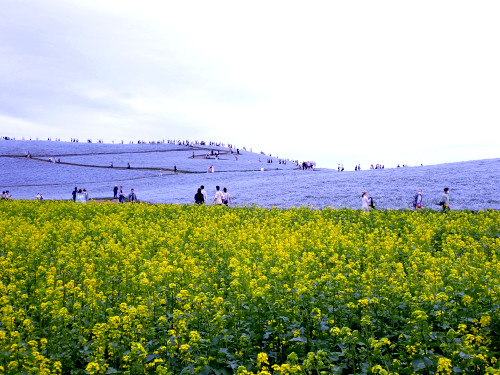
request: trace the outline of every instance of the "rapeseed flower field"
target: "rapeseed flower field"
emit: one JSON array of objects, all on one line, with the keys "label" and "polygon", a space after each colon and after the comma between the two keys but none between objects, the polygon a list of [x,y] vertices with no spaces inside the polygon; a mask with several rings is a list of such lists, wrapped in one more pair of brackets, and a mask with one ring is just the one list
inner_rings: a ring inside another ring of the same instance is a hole
[{"label": "rapeseed flower field", "polygon": [[498,374],[500,349],[500,215],[498,211],[461,212],[408,211],[374,211],[298,208],[282,210],[251,207],[232,208],[213,206],[128,204],[124,205],[46,201],[0,201],[0,374],[398,374]]}]

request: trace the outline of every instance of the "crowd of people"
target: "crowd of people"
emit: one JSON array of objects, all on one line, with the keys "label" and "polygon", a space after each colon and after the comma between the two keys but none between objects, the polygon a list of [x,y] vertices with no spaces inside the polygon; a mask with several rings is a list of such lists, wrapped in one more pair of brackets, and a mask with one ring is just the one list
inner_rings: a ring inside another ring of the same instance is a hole
[{"label": "crowd of people", "polygon": [[[371,211],[369,210],[375,209],[375,203],[372,197],[368,196],[368,192],[366,190],[362,192],[361,199],[361,209],[366,212]],[[440,201],[437,204],[442,207],[442,211],[446,212],[450,210],[450,203],[449,188],[445,187]],[[424,207],[423,204],[422,189],[419,189],[413,199],[413,208],[416,210],[422,209]]]},{"label": "crowd of people", "polygon": [[83,189],[75,187],[73,191],[72,192],[72,198],[73,202],[84,203],[86,203],[88,200],[89,196],[87,191],[85,188]]},{"label": "crowd of people", "polygon": [[[139,202],[136,194],[134,188],[131,188],[130,193],[127,195],[122,186],[115,185],[113,189],[113,199],[118,199],[119,203],[124,203],[126,196],[129,202]],[[226,186],[220,191],[220,186],[216,186],[215,196],[211,203],[217,205],[224,205],[228,206],[232,205],[231,197]],[[370,196],[366,190],[361,194],[361,210],[368,212],[376,208],[374,198]],[[89,196],[87,190],[75,187],[72,193],[72,198],[73,202],[84,203],[88,202]],[[206,205],[210,204],[204,185],[201,185],[194,196],[194,200],[195,204]],[[446,212],[450,210],[450,203],[449,188],[445,186],[440,201],[436,204],[441,206],[442,211]],[[416,210],[424,208],[422,190],[419,188],[413,199],[412,207]],[[0,199],[5,200],[13,199],[8,190],[7,190],[2,192]],[[40,201],[44,200],[42,192],[36,194],[36,199]]]},{"label": "crowd of people", "polygon": [[[123,189],[123,186],[118,187],[116,184],[113,189],[113,199],[118,199],[119,203],[124,203],[125,201],[125,196],[126,194]],[[131,190],[127,197],[128,201],[131,202],[138,202],[138,199],[136,194],[134,188],[131,188]]]}]

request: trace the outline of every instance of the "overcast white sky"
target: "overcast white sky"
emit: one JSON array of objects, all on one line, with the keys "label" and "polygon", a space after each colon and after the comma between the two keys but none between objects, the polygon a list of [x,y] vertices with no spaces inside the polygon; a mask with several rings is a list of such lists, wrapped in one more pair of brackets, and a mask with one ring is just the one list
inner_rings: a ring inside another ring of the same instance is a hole
[{"label": "overcast white sky", "polygon": [[471,1],[266,1],[34,0],[0,0],[0,135],[21,138],[101,139],[105,141],[180,139],[219,141],[292,159],[314,160],[322,167],[336,167],[340,162],[350,169],[356,164],[382,163],[390,167],[398,163],[414,165],[500,157],[500,4],[499,0]]}]

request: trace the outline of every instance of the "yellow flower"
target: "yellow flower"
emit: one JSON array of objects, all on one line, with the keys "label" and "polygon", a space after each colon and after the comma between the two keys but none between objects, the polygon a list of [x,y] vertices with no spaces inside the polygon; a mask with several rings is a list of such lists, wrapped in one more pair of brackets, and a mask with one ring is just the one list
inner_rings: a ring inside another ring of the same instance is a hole
[{"label": "yellow flower", "polygon": [[95,362],[90,362],[87,366],[85,370],[91,374],[96,374],[99,372],[100,368],[99,364]]},{"label": "yellow flower", "polygon": [[438,358],[437,373],[439,375],[448,375],[452,373],[451,366],[452,368],[452,364],[451,360],[443,357]]},{"label": "yellow flower", "polygon": [[262,353],[262,352],[257,355],[257,365],[260,367],[265,364],[269,365],[268,357],[266,353]]}]

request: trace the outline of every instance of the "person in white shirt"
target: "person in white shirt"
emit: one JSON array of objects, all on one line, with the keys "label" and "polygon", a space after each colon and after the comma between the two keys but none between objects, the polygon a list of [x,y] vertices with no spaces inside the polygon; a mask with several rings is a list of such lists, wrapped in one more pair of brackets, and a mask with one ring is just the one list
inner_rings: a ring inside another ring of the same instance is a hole
[{"label": "person in white shirt", "polygon": [[370,201],[367,194],[367,191],[363,191],[361,201],[362,199],[362,210],[366,212],[370,211]]},{"label": "person in white shirt", "polygon": [[223,203],[223,195],[221,191],[219,186],[216,186],[216,190],[215,197],[213,203],[222,205],[221,204]]},{"label": "person in white shirt", "polygon": [[232,204],[230,196],[227,190],[228,189],[224,187],[223,190],[223,203],[227,206],[231,204]]},{"label": "person in white shirt", "polygon": [[200,186],[201,190],[202,195],[203,193],[204,203],[207,204],[208,204],[207,194],[205,190],[204,185],[202,185]]}]

